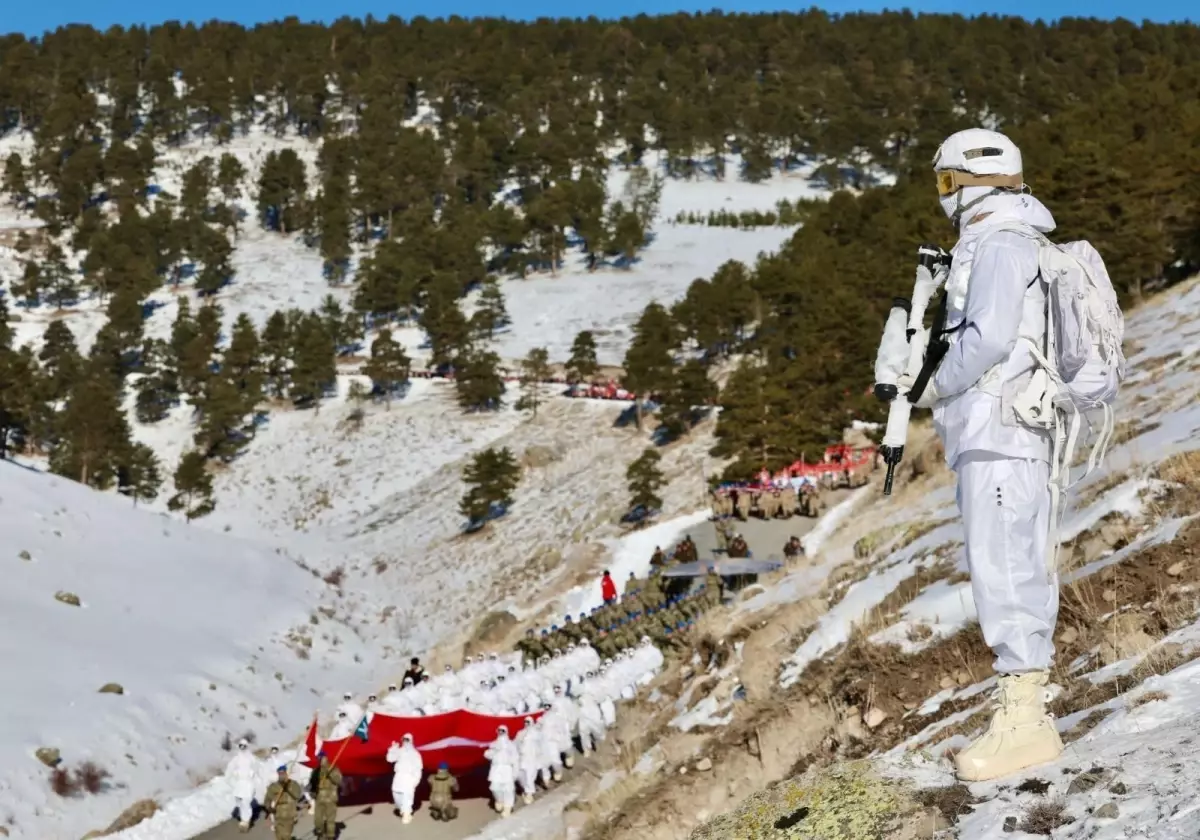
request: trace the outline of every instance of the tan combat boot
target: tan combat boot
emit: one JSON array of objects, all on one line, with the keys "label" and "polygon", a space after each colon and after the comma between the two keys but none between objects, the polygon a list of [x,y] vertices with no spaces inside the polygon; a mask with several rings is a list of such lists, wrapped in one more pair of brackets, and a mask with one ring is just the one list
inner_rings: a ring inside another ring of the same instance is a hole
[{"label": "tan combat boot", "polygon": [[1042,671],[1023,674],[1000,676],[994,715],[988,730],[954,757],[958,779],[971,782],[984,781],[1009,775],[1025,768],[1053,761],[1063,752],[1063,745],[1052,718],[1046,711],[1048,672]]}]

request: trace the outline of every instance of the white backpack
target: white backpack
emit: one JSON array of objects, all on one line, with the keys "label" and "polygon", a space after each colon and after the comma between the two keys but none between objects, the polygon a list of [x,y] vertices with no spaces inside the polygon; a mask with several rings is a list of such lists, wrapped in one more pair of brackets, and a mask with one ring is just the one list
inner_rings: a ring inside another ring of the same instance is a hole
[{"label": "white backpack", "polygon": [[1027,225],[1013,224],[996,227],[1035,240],[1039,245],[1039,275],[1047,290],[1046,331],[1041,347],[1029,342],[1032,355],[1039,364],[1028,387],[1012,399],[1012,409],[1022,423],[1051,432],[1053,444],[1051,464],[1052,534],[1049,549],[1052,562],[1057,554],[1057,530],[1061,495],[1072,486],[1069,473],[1084,422],[1092,411],[1102,412],[1100,428],[1080,480],[1092,472],[1103,458],[1115,430],[1113,406],[1127,371],[1123,349],[1124,318],[1113,286],[1101,256],[1087,240],[1056,244]]}]

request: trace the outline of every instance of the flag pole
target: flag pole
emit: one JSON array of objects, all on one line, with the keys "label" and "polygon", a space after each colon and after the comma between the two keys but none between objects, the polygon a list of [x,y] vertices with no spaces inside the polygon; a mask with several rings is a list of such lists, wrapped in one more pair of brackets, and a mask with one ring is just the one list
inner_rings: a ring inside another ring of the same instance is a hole
[{"label": "flag pole", "polygon": [[[286,786],[282,786],[280,792],[270,810],[273,821],[273,813],[284,793]],[[297,750],[293,756],[293,758],[288,764],[288,776],[295,765],[299,756],[299,750]],[[310,724],[309,731],[313,731],[317,724],[319,713],[315,710],[312,723]],[[305,744],[305,749],[307,752],[307,733],[306,731]]]}]

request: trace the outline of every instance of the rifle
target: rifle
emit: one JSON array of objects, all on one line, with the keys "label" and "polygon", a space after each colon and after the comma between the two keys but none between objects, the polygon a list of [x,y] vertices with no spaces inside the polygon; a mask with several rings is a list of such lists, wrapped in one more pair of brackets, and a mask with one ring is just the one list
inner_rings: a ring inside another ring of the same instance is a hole
[{"label": "rifle", "polygon": [[[924,318],[931,299],[942,287],[951,267],[951,256],[937,245],[923,244],[918,249],[918,262],[928,273],[919,272],[911,299],[895,298],[885,326],[876,363],[874,393],[877,399],[889,404],[888,420],[880,451],[887,468],[883,491],[884,496],[891,494],[895,468],[902,459],[912,407],[919,401],[935,371],[949,349],[949,342],[945,339],[948,299],[943,290],[930,329],[924,328]],[[912,383],[906,387],[898,381],[905,376]]]}]

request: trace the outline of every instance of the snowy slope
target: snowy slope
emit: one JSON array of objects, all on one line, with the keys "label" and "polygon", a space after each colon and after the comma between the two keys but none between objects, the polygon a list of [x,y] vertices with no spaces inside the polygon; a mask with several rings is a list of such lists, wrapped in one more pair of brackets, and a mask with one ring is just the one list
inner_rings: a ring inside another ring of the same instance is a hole
[{"label": "snowy slope", "polygon": [[[361,430],[348,425],[351,374],[344,370],[338,395],[315,412],[274,409],[244,456],[215,475],[218,510],[188,527],[155,515],[170,494],[170,481],[148,511],[130,512],[124,499],[101,499],[72,484],[3,465],[4,481],[33,481],[69,496],[7,532],[33,556],[24,573],[44,573],[30,523],[79,519],[79,540],[50,568],[79,567],[68,579],[39,580],[46,597],[18,588],[4,594],[24,604],[21,624],[57,640],[55,621],[95,615],[121,591],[129,605],[91,639],[113,657],[89,656],[87,669],[63,650],[31,649],[35,662],[60,662],[80,684],[45,691],[78,704],[82,696],[126,711],[130,717],[89,727],[57,713],[62,705],[29,701],[42,725],[11,716],[15,776],[0,783],[0,825],[13,798],[14,836],[71,836],[105,825],[129,802],[147,795],[164,800],[205,778],[227,757],[216,746],[224,732],[256,727],[261,739],[288,740],[341,690],[364,691],[396,676],[402,659],[466,631],[489,609],[505,607],[524,617],[591,572],[596,556],[621,552],[619,517],[625,508],[625,467],[647,444],[646,436],[617,423],[621,405],[553,399],[535,421],[508,408],[493,415],[463,416],[454,404],[451,385],[421,380],[389,408],[368,405]],[[799,171],[756,185],[736,181],[737,160],[730,159],[730,180],[667,181],[652,241],[632,268],[588,272],[575,254],[559,272],[502,281],[513,323],[495,342],[500,355],[513,360],[542,345],[561,362],[579,329],[596,329],[602,362],[620,362],[634,321],[651,299],[668,305],[729,258],[751,262],[760,251],[776,249],[792,232],[784,227],[744,231],[667,223],[679,212],[771,210],[779,200],[822,195],[825,189]],[[235,281],[218,295],[227,327],[243,312],[261,326],[272,311],[283,307],[315,308],[329,292],[346,305],[352,286],[332,287],[322,278],[320,256],[297,239],[261,231],[251,217],[235,244]],[[514,510],[488,533],[464,540],[457,508],[465,459],[487,445],[508,445],[527,467]],[[311,166],[317,149],[303,141],[256,131],[222,146],[199,141],[162,152],[156,183],[177,192],[182,172],[203,155],[233,153],[249,170],[241,206],[253,215],[253,186],[268,151],[291,147]],[[46,773],[30,752],[43,745],[60,746],[69,765],[89,757],[111,768],[120,790],[77,801],[47,800]],[[664,453],[664,470],[674,483],[663,492],[668,516],[700,506],[712,426]],[[86,351],[105,320],[100,301],[86,298],[66,312],[14,307],[16,343],[38,343],[51,320],[64,319]],[[133,424],[134,436],[154,448],[169,473],[195,433],[186,405],[158,425]],[[20,275],[14,238],[37,223],[0,202],[0,284],[6,286]],[[101,520],[125,534],[171,534],[142,552],[127,546],[111,560],[135,564],[136,573],[99,560]],[[182,296],[198,302],[188,283],[154,293],[145,334],[166,338]],[[28,135],[0,137],[0,156],[32,150]],[[163,637],[183,652],[176,671],[158,664]],[[427,354],[419,329],[398,331],[418,362]],[[57,588],[76,589],[86,605],[78,610],[52,601]],[[115,638],[129,635],[146,645],[144,653],[117,656]],[[124,684],[125,696],[92,696],[108,680]],[[609,192],[618,198],[628,174],[613,166]],[[211,805],[192,807],[192,819],[214,819]],[[297,656],[298,639],[312,642],[311,660]],[[320,581],[340,567],[345,575],[338,587]],[[158,628],[168,614],[178,626]]]},{"label": "snowy slope", "polygon": [[[6,685],[0,728],[0,825],[10,818],[10,837],[71,837],[108,822],[127,804],[160,789],[186,789],[227,757],[218,746],[225,732],[255,731],[261,743],[290,739],[312,714],[312,691],[338,690],[349,681],[361,681],[373,654],[346,634],[345,645],[365,663],[351,668],[318,637],[309,659],[300,659],[284,639],[290,627],[305,625],[325,586],[270,548],[214,534],[144,510],[135,510],[125,498],[100,495],[72,482],[4,462],[0,464],[0,530],[4,535],[4,585],[0,589],[0,613],[5,619],[0,645]],[[112,774],[110,792],[66,800],[50,792],[47,770],[33,755],[39,747],[59,748],[66,768],[90,759]],[[124,695],[97,693],[109,682],[123,686]],[[80,607],[55,600],[59,592],[77,595]]]}]

